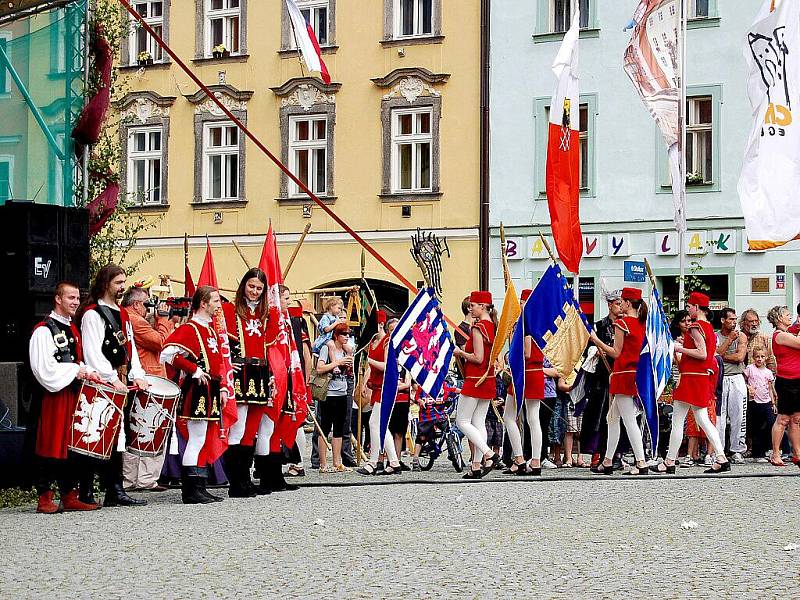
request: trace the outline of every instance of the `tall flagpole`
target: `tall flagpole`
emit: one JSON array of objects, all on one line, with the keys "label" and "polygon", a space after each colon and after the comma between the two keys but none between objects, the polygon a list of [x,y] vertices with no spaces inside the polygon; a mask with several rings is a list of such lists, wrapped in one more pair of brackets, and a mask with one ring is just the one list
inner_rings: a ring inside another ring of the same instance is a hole
[{"label": "tall flagpole", "polygon": [[[680,133],[679,151],[680,155],[680,180],[679,185],[681,205],[684,209],[684,224],[686,220],[686,178],[687,174],[686,153],[687,138],[686,133],[686,105],[687,101],[686,92],[686,38],[688,15],[687,0],[681,0],[681,20],[679,32],[680,78],[679,94],[680,98],[678,114]],[[680,266],[678,300],[677,305],[680,309],[684,304],[685,284],[686,251],[685,244],[685,225],[679,229],[679,256]]]}]

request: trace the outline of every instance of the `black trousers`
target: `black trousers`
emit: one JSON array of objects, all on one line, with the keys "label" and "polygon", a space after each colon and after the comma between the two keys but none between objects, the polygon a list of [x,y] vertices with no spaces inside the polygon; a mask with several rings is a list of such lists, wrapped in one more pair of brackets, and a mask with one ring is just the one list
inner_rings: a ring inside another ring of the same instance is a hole
[{"label": "black trousers", "polygon": [[62,496],[73,489],[79,488],[82,496],[93,489],[96,460],[70,451],[66,459],[56,459],[36,456],[37,470],[35,485],[38,495],[51,489],[55,481]]}]

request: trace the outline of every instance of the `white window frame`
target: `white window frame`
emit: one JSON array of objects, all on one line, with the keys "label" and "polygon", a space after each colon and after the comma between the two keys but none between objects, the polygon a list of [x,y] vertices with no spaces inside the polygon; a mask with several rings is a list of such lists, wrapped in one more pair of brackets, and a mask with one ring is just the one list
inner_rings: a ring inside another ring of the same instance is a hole
[{"label": "white window frame", "polygon": [[[289,117],[289,129],[288,146],[289,168],[299,179],[300,175],[298,152],[304,150],[308,150],[307,163],[307,172],[309,176],[306,185],[316,196],[325,196],[328,192],[328,117],[324,114],[316,114],[312,115],[295,115]],[[322,165],[324,169],[323,189],[316,189],[316,172],[319,165],[316,150],[320,150],[324,152],[322,159]],[[297,123],[307,121],[309,125],[309,140],[296,140]],[[303,197],[307,196],[294,181],[289,180],[289,197]],[[315,122],[324,122],[325,139],[312,139],[316,130]]]},{"label": "white window frame", "polygon": [[414,31],[410,34],[404,34],[402,31],[402,0],[394,0],[394,5],[393,9],[394,21],[393,27],[394,31],[394,39],[405,39],[425,37],[430,37],[434,35],[434,22],[435,0],[429,0],[431,4],[430,15],[430,32],[423,32],[422,13],[422,4],[423,0],[413,0],[414,4]]},{"label": "white window frame", "polygon": [[[141,27],[138,22],[131,17],[130,20],[130,30],[128,39],[129,59],[128,64],[134,65],[138,63],[138,53],[144,50],[149,52],[154,62],[163,62],[163,53],[161,48],[150,34],[147,34],[146,48],[141,51],[138,47],[138,42],[137,37]],[[164,13],[167,8],[165,0],[138,0],[132,5],[145,4],[148,6],[147,15],[143,21],[158,31],[157,27],[161,27],[159,36],[164,37]],[[153,13],[150,8],[154,4],[161,4],[161,15],[156,17],[149,16]]]},{"label": "white window frame", "polygon": [[[714,153],[713,132],[714,98],[709,95],[688,96],[687,124],[686,129],[687,135],[694,134],[691,139],[692,149],[691,156],[692,162],[686,166],[687,173],[703,173],[703,184],[713,183],[716,174],[712,172],[709,177],[705,167],[706,162],[710,161],[713,169],[714,160],[713,151]],[[698,123],[700,110],[698,101],[709,102],[712,119],[710,123]],[[711,138],[711,156],[706,159],[706,151],[703,142],[706,136]]]},{"label": "white window frame", "polygon": [[[548,12],[548,31],[551,33],[564,33],[568,30],[572,20],[572,0],[548,0],[549,7]],[[569,17],[565,19],[564,30],[556,29],[556,1],[564,2],[567,10],[569,11]],[[585,3],[585,9],[581,11],[581,18],[580,29],[588,29],[590,16],[589,12],[591,9],[589,0],[576,0],[577,4]]]},{"label": "white window frame", "polygon": [[688,16],[689,19],[700,19],[709,18],[711,11],[711,4],[710,0],[706,0],[706,14],[698,14],[697,8],[698,0],[691,0],[688,6],[689,11]]},{"label": "white window frame", "polygon": [[[331,32],[330,29],[330,17],[331,13],[329,0],[298,0],[295,2],[303,15],[311,25],[317,37],[319,45],[323,47],[330,45]],[[326,9],[325,26],[326,24],[326,40],[319,39],[319,29],[320,17],[319,12],[322,8]],[[294,33],[290,22],[289,27],[289,49],[297,49],[297,47]]]},{"label": "white window frame", "polygon": [[[433,161],[433,149],[434,145],[433,132],[433,122],[434,114],[433,107],[428,106],[419,108],[399,109],[392,109],[391,114],[391,193],[405,193],[428,192],[433,191],[434,168]],[[399,134],[400,117],[409,114],[414,116],[413,121],[415,129],[417,125],[417,114],[429,114],[429,133]],[[412,188],[401,188],[400,155],[400,147],[412,143]],[[424,188],[421,184],[420,152],[416,149],[418,145],[428,143],[429,161],[429,185]]]},{"label": "white window frame", "polygon": [[[127,154],[127,192],[128,200],[138,205],[158,205],[163,203],[163,169],[165,137],[163,127],[159,125],[154,126],[132,127],[128,129]],[[136,170],[134,166],[137,161],[143,161],[145,165],[145,177],[147,185],[143,198],[139,198],[136,183]],[[133,141],[136,134],[146,134],[146,142],[148,146],[144,151],[136,151]],[[160,135],[160,142],[158,150],[149,149],[150,134],[157,131]],[[157,200],[152,199],[151,194],[155,188],[154,180],[157,173],[159,183],[159,196]],[[156,168],[155,160],[159,161]]]},{"label": "white window frame", "polygon": [[7,200],[13,199],[14,195],[13,193],[14,185],[14,171],[15,155],[0,155],[0,163],[7,163],[9,166],[9,185],[8,189],[4,189],[0,190],[0,195],[4,194],[8,194]]},{"label": "white window frame", "polygon": [[[2,89],[0,89],[0,97],[8,97],[11,93],[11,74],[6,68],[3,74],[3,79],[4,85]],[[10,61],[11,59],[10,46],[13,36],[11,31],[0,31],[0,39],[5,40],[5,51]]]},{"label": "white window frame", "polygon": [[[231,55],[241,54],[243,34],[242,29],[243,25],[241,8],[243,0],[239,0],[238,6],[233,8],[213,9],[211,7],[212,0],[205,0],[205,50],[207,56],[211,56],[213,47],[215,47],[212,38],[212,21],[218,19],[223,19],[223,27],[222,42]],[[239,30],[238,35],[239,44],[235,51],[232,47],[232,43],[230,37],[230,27],[227,22],[234,17],[238,18],[238,26]],[[226,7],[231,0],[222,0]]]},{"label": "white window frame", "polygon": [[[238,200],[242,194],[240,179],[241,160],[240,145],[240,139],[241,133],[232,121],[212,121],[203,123],[203,192],[202,199],[207,202],[230,201]],[[230,127],[237,131],[236,143],[231,145],[224,145],[212,148],[210,144],[210,130],[223,127],[223,140],[225,132],[224,128]],[[222,156],[221,191],[220,197],[211,197],[212,183],[212,177],[211,158],[215,156]],[[230,195],[230,190],[226,185],[232,180],[227,172],[230,167],[229,162],[226,157],[236,155],[236,173],[233,179],[236,183],[237,189],[235,195]]]}]

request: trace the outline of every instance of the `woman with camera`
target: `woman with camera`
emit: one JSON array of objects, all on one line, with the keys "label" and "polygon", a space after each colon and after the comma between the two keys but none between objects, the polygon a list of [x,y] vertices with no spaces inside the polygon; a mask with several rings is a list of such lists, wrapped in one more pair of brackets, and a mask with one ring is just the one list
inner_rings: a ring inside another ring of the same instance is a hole
[{"label": "woman with camera", "polygon": [[332,338],[320,348],[316,369],[318,375],[330,375],[327,385],[327,393],[323,402],[320,422],[321,434],[327,438],[332,429],[332,443],[333,467],[327,465],[327,452],[320,451],[320,473],[346,472],[353,470],[342,464],[342,448],[348,404],[351,400],[348,391],[353,382],[353,359],[352,348],[349,344],[351,330],[346,323],[337,323],[332,330]]}]

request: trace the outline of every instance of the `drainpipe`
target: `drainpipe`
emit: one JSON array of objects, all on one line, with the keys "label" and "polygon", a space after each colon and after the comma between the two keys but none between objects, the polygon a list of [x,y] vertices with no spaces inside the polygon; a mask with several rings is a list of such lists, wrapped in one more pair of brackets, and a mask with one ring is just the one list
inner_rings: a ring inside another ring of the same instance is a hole
[{"label": "drainpipe", "polygon": [[489,283],[489,158],[490,133],[489,131],[490,103],[489,71],[490,67],[490,18],[491,0],[481,0],[481,37],[480,58],[481,64],[480,87],[480,209],[479,225],[480,279],[480,289],[488,289]]}]

